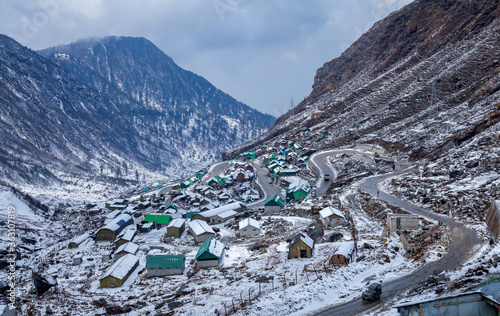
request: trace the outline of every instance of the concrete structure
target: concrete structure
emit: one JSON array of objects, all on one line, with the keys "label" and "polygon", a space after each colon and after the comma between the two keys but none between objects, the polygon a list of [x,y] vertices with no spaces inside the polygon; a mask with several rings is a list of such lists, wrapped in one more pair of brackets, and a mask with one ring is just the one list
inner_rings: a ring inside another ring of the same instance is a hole
[{"label": "concrete structure", "polygon": [[85,233],[81,235],[74,239],[69,243],[68,248],[77,248],[84,242],[91,237],[90,236],[88,233],[87,233]]},{"label": "concrete structure", "polygon": [[103,275],[100,280],[100,288],[110,288],[121,287],[123,284],[137,267],[139,264],[139,258],[131,254],[127,254],[114,263]]},{"label": "concrete structure", "polygon": [[146,257],[146,261],[147,277],[161,276],[178,275],[182,275],[185,268],[185,255],[175,255],[159,254],[154,255],[149,255]]},{"label": "concrete structure", "polygon": [[274,195],[272,198],[265,202],[264,207],[264,212],[267,213],[277,213],[284,207],[285,201],[282,197],[278,195]]},{"label": "concrete structure", "polygon": [[493,239],[498,242],[500,235],[500,200],[497,200],[492,202],[489,208],[486,218],[486,222],[488,229],[488,230],[491,234]]},{"label": "concrete structure", "polygon": [[344,243],[340,243],[336,250],[330,259],[330,263],[336,265],[347,265],[355,260],[355,250],[354,243],[352,242],[342,242]]},{"label": "concrete structure", "polygon": [[115,240],[121,231],[127,226],[133,224],[133,220],[131,216],[127,214],[121,214],[112,220],[106,225],[99,230],[96,234],[95,239],[97,241],[106,241]]},{"label": "concrete structure", "polygon": [[196,268],[203,268],[215,266],[218,266],[224,250],[224,245],[220,242],[211,237],[204,242],[204,243],[200,245],[198,252],[195,257],[196,263]]},{"label": "concrete structure", "polygon": [[343,214],[337,209],[331,206],[328,206],[319,212],[320,214],[320,219],[324,226],[330,226],[332,227],[343,224],[345,221]]},{"label": "concrete structure", "polygon": [[189,230],[188,230],[193,236],[196,242],[203,242],[210,238],[211,237],[215,237],[215,233],[213,230],[205,221],[201,220],[192,220],[189,224]]},{"label": "concrete structure", "polygon": [[166,236],[169,237],[173,237],[180,238],[180,237],[185,230],[185,220],[181,218],[177,218],[177,219],[172,220],[167,227],[167,232]]},{"label": "concrete structure", "polygon": [[289,247],[289,252],[288,259],[295,258],[312,258],[312,251],[314,248],[314,241],[305,233],[298,233],[293,239],[290,243],[288,249]]},{"label": "concrete structure", "polygon": [[388,226],[389,230],[394,232],[400,230],[415,230],[419,228],[419,218],[417,215],[407,214],[387,214],[387,218]]},{"label": "concrete structure", "polygon": [[255,220],[250,218],[247,218],[239,222],[239,227],[240,237],[245,237],[254,236],[260,234],[260,226],[259,222]]},{"label": "concrete structure", "polygon": [[236,213],[241,212],[246,210],[246,206],[242,203],[238,202],[234,202],[234,203],[229,204],[206,211],[196,214],[192,217],[193,220],[197,219],[199,220],[203,220],[211,224],[217,224],[220,219],[220,215],[218,220],[216,216],[229,211],[233,211]]},{"label": "concrete structure", "polygon": [[137,244],[130,242],[127,243],[122,245],[115,251],[114,257],[115,261],[128,254],[130,254],[135,255],[137,252],[139,248],[139,247]]},{"label": "concrete structure", "polygon": [[500,315],[500,302],[479,292],[468,292],[455,295],[437,298],[424,301],[412,302],[394,306],[398,311],[401,316],[423,316],[446,315],[471,315],[494,316]]}]

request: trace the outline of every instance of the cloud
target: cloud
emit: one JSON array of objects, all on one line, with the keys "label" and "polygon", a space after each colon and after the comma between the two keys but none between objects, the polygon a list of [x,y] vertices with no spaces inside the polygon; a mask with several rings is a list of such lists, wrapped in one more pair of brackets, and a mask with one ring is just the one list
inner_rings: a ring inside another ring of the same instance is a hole
[{"label": "cloud", "polygon": [[188,1],[168,0],[45,0],[33,1],[1,0],[0,5],[0,33],[5,33],[31,48],[36,49],[72,42],[82,38],[116,35],[121,36],[140,36],[148,38],[182,67],[205,77],[217,87],[243,102],[262,111],[278,115],[288,110],[291,96],[298,102],[310,93],[316,70],[326,62],[336,57],[379,19],[410,2],[410,0],[320,0],[312,1],[290,0],[192,0]]}]

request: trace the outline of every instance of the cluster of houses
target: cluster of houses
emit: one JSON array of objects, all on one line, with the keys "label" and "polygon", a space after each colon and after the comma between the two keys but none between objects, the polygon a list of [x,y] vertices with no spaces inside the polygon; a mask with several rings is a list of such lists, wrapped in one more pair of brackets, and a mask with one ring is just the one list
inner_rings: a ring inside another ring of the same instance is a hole
[{"label": "cluster of houses", "polygon": [[[138,234],[146,234],[155,229],[166,228],[165,236],[171,238],[180,238],[186,233],[190,234],[199,246],[195,259],[196,268],[206,268],[219,265],[227,248],[220,240],[216,239],[218,228],[211,226],[233,220],[238,220],[238,235],[243,238],[256,236],[262,233],[259,222],[241,214],[248,213],[244,203],[259,199],[259,193],[251,187],[250,182],[256,176],[252,165],[241,162],[232,162],[224,173],[210,178],[205,185],[200,184],[200,180],[208,172],[203,168],[193,176],[173,188],[172,199],[168,201],[162,194],[158,197],[154,196],[140,202],[129,203],[127,199],[116,199],[105,203],[105,207],[109,210],[104,225],[94,234],[93,239],[97,242],[105,241],[112,242],[114,246],[114,253],[106,254],[102,259],[107,260],[113,259],[113,263],[100,278],[100,287],[121,287],[138,267],[140,246],[134,240]],[[267,155],[269,171],[275,179],[279,178],[281,184],[288,187],[285,198],[278,195],[271,197],[264,205],[264,213],[277,213],[282,209],[287,201],[302,201],[311,191],[310,182],[298,176],[300,169],[297,163],[305,163],[307,156],[298,156],[303,150],[298,144],[288,143],[292,148],[280,148],[279,153]],[[183,274],[185,268],[186,257],[181,254],[147,254],[146,259],[147,277]],[[293,238],[289,245],[289,258],[309,258],[313,256],[315,243],[306,233],[300,233]],[[348,264],[354,260],[354,246],[348,243],[339,247],[329,260],[335,264]],[[340,211],[329,206],[320,212],[320,219],[325,226],[334,226],[344,224],[344,219]],[[69,248],[78,248],[93,236],[87,233],[71,241]],[[241,154],[240,160],[255,159],[255,152]],[[75,256],[73,264],[81,264],[81,256]]]},{"label": "cluster of houses", "polygon": [[[114,262],[107,270],[100,279],[101,288],[122,286],[138,267],[139,263],[138,253],[140,246],[134,242],[134,238],[139,234],[148,232],[152,229],[166,228],[166,237],[180,238],[185,231],[192,235],[196,243],[201,244],[195,259],[197,268],[204,268],[218,265],[226,248],[221,241],[215,239],[216,233],[210,224],[222,223],[237,216],[241,212],[246,211],[246,206],[240,202],[235,202],[203,212],[195,213],[189,218],[183,217],[176,213],[146,213],[141,223],[135,224],[133,214],[126,213],[127,207],[121,207],[111,212],[115,217],[109,218],[105,223],[94,235],[93,239],[97,242],[106,241],[114,243],[114,253],[104,255],[103,260],[109,260],[113,258]],[[184,255],[155,254],[146,256],[146,267],[148,277],[182,274],[185,268],[185,259]],[[261,233],[259,222],[253,219],[247,218],[239,222],[240,236],[245,237],[255,236]],[[92,237],[89,233],[77,237],[70,242],[68,247],[74,249],[78,248]],[[82,263],[82,255],[75,255],[73,262],[76,266]],[[110,206],[115,204],[110,202]]]}]

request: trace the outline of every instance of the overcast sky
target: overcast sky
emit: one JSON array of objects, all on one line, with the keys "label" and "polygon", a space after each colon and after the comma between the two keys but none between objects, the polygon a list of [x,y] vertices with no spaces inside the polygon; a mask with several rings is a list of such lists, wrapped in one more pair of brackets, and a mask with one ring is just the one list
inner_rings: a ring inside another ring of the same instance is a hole
[{"label": "overcast sky", "polygon": [[70,43],[82,38],[109,36],[135,36],[148,38],[182,67],[204,77],[217,87],[239,100],[261,111],[277,116],[287,111],[292,97],[296,106],[310,92],[316,70],[326,62],[336,57],[377,21],[413,0],[197,0],[38,0],[0,0],[0,33],[7,34],[22,44],[36,50],[60,44]]}]

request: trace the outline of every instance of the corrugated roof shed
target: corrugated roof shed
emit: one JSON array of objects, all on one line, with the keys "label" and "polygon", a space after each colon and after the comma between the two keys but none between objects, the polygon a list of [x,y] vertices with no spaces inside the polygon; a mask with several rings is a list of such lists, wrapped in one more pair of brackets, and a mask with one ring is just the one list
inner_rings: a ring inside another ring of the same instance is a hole
[{"label": "corrugated roof shed", "polygon": [[343,214],[337,209],[331,206],[328,206],[319,212],[322,218],[326,218],[332,215],[336,215],[343,218]]},{"label": "corrugated roof shed", "polygon": [[266,201],[265,205],[280,205],[278,206],[283,207],[285,203],[285,200],[281,197],[278,195],[274,195],[272,198],[267,201]]},{"label": "corrugated roof shed", "polygon": [[106,225],[101,229],[108,229],[112,231],[116,231],[125,225],[131,218],[131,216],[127,214],[121,214]]},{"label": "corrugated roof shed", "polygon": [[215,240],[215,239],[211,237],[201,244],[198,252],[196,256],[195,257],[196,260],[219,259],[224,249],[224,245],[219,241]]},{"label": "corrugated roof shed", "polygon": [[154,222],[157,224],[168,224],[171,219],[171,217],[170,215],[160,214],[152,213],[154,214],[146,214],[145,219],[146,222]]},{"label": "corrugated roof shed", "polygon": [[195,235],[200,235],[204,233],[210,233],[215,234],[215,233],[211,227],[204,221],[200,220],[194,220],[189,223],[190,230],[191,229]]},{"label": "corrugated roof shed", "polygon": [[247,218],[239,222],[239,228],[240,230],[248,226],[251,226],[256,228],[260,228],[260,226],[259,222],[254,219],[250,218]]},{"label": "corrugated roof shed", "polygon": [[173,227],[179,228],[183,226],[182,225],[185,223],[185,220],[181,218],[177,218],[173,220],[169,223],[168,228]]},{"label": "corrugated roof shed", "polygon": [[244,204],[239,202],[236,202],[229,204],[207,211],[201,213],[202,217],[209,218],[220,214],[231,210],[239,209],[244,207]]},{"label": "corrugated roof shed", "polygon": [[155,269],[176,268],[180,268],[184,267],[185,257],[184,255],[174,255],[160,254],[155,255],[148,255],[146,258],[146,269]]},{"label": "corrugated roof shed", "polygon": [[123,251],[127,252],[131,254],[135,254],[138,251],[139,247],[137,244],[131,242],[127,242],[119,247],[116,251],[116,253],[121,253],[119,252]]},{"label": "corrugated roof shed", "polygon": [[290,243],[289,246],[290,247],[296,243],[300,240],[304,242],[306,245],[312,249],[314,245],[314,240],[305,233],[298,233]]},{"label": "corrugated roof shed", "polygon": [[104,274],[101,278],[101,279],[105,278],[109,276],[112,276],[118,279],[122,280],[134,266],[138,263],[139,259],[139,258],[131,254],[127,254],[116,261]]},{"label": "corrugated roof shed", "polygon": [[80,244],[89,238],[90,238],[90,235],[87,233],[85,233],[81,235],[72,240],[72,242],[73,242],[79,245]]}]

